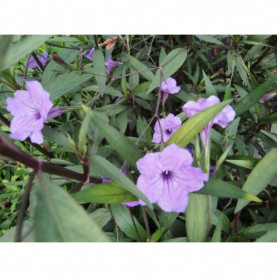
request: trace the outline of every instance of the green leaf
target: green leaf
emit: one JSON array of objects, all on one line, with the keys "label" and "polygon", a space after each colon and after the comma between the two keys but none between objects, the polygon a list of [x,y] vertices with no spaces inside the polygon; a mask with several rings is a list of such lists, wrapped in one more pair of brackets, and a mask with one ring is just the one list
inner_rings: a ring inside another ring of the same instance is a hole
[{"label": "green leaf", "polygon": [[257,224],[246,228],[242,231],[242,235],[243,235],[248,239],[256,239],[261,236],[262,236],[267,232],[269,231],[277,228],[277,223],[267,223],[263,224]]},{"label": "green leaf", "polygon": [[[252,171],[248,177],[242,188],[244,190],[254,195],[257,195],[266,188],[266,187],[277,175],[277,148],[276,148],[267,153],[266,155],[263,159],[259,161],[259,162]],[[235,213],[239,211],[247,205],[249,201],[245,200],[239,200],[236,206]]]},{"label": "green leaf", "polygon": [[0,73],[2,70],[2,64],[5,56],[8,49],[8,47],[13,38],[13,36],[11,35],[0,35]]},{"label": "green leaf", "polygon": [[201,112],[190,118],[185,122],[182,125],[173,135],[166,143],[166,146],[172,144],[176,144],[182,148],[189,144],[198,133],[226,106],[231,103],[231,100],[227,100],[223,102],[215,105],[206,109]]},{"label": "green leaf", "polygon": [[234,106],[234,110],[235,110],[237,116],[239,116],[243,113],[247,111],[258,102],[261,97],[268,91],[275,81],[277,77],[277,74],[274,75],[262,84],[256,88],[250,93],[246,96],[239,102]]},{"label": "green leaf", "polygon": [[52,36],[48,35],[29,35],[14,43],[9,46],[3,58],[2,66],[2,70],[4,70],[15,64],[20,60],[24,58],[30,53],[36,49],[41,45],[50,37]]},{"label": "green leaf", "polygon": [[136,145],[114,128],[104,121],[95,113],[93,113],[92,120],[92,121],[113,148],[131,165],[136,166],[136,161],[142,157],[143,156],[139,149],[135,146]]},{"label": "green leaf", "polygon": [[38,200],[36,209],[35,222],[36,229],[35,230],[35,235],[36,241],[45,242],[106,242],[108,239],[101,229],[77,202],[64,190],[61,187],[51,184],[46,176],[39,173],[40,184],[37,190],[37,196]]},{"label": "green leaf", "polygon": [[47,138],[58,144],[67,148],[73,149],[66,136],[65,136],[60,132],[47,126],[48,125],[44,125],[44,127],[42,131],[43,135]]},{"label": "green leaf", "polygon": [[225,46],[222,42],[215,38],[211,36],[205,35],[196,35],[197,38],[204,41],[211,43],[217,44],[218,45]]},{"label": "green leaf", "polygon": [[85,144],[87,143],[87,139],[86,138],[89,126],[91,114],[91,112],[89,109],[84,119],[81,126],[79,133],[78,146],[78,150],[79,148],[80,153],[84,154],[86,151],[86,149]]},{"label": "green leaf", "polygon": [[277,242],[277,228],[269,231],[264,235],[256,240],[255,242]]},{"label": "green leaf", "polygon": [[205,83],[206,93],[208,96],[212,95],[216,95],[217,97],[217,92],[209,78],[204,71],[203,69],[202,71]]},{"label": "green leaf", "polygon": [[[118,97],[123,97],[123,95],[120,91],[120,90],[115,89],[115,88],[111,86],[107,88],[106,89],[104,93],[105,94],[107,94]],[[85,92],[89,91],[98,92],[100,91],[98,86],[96,85],[92,85],[87,87],[81,90]]]},{"label": "green leaf", "polygon": [[91,159],[92,165],[96,165],[96,166],[99,170],[101,175],[107,178],[110,178],[120,185],[125,189],[130,192],[138,198],[145,202],[151,209],[153,208],[152,204],[149,201],[145,196],[136,186],[128,177],[123,174],[120,170],[107,160],[106,159],[102,157],[97,155],[93,155]]},{"label": "green leaf", "polygon": [[[123,205],[111,205],[111,210],[114,218],[116,222],[119,227],[126,235],[134,240],[138,241],[137,237],[130,213],[129,214],[128,208]],[[144,229],[135,217],[134,218],[134,219],[141,241],[146,241],[147,237],[146,231]]]},{"label": "green leaf", "polygon": [[[16,228],[18,227],[14,226],[0,238],[0,242],[15,242]],[[34,224],[33,220],[29,219],[25,221],[24,222],[22,230],[22,235],[24,235]],[[24,242],[35,242],[34,231],[31,231],[26,237],[23,241]]]},{"label": "green leaf", "polygon": [[262,202],[259,198],[246,191],[243,190],[236,186],[224,181],[215,178],[211,178],[205,185],[202,189],[196,192],[198,194],[202,194],[228,198],[245,199],[250,201],[261,202]]},{"label": "green leaf", "polygon": [[[51,87],[51,82],[56,78],[54,77],[58,74],[57,71],[60,70],[65,69],[61,65],[53,61],[50,61],[46,67],[43,74],[41,82],[42,85],[45,90],[48,91],[48,87]],[[80,53],[81,52],[77,50],[67,49],[63,49],[59,51],[59,55],[65,62],[69,64],[73,62]]]},{"label": "green leaf", "polygon": [[45,89],[46,90],[50,93],[50,97],[51,101],[52,101],[70,92],[77,87],[87,81],[93,77],[89,74],[83,74],[81,75],[75,72],[71,72],[69,73],[65,73],[57,77],[50,82]]},{"label": "green leaf", "polygon": [[[184,49],[179,48],[172,50],[166,57],[163,61],[160,67],[163,67],[163,81],[165,80],[176,72],[182,65],[185,61],[187,57],[187,51]],[[157,71],[153,80],[148,89],[147,94],[148,94],[160,84],[160,70],[157,70]],[[171,60],[169,63],[167,61]]]},{"label": "green leaf", "polygon": [[[93,72],[99,74],[106,76],[106,71],[104,55],[100,49],[95,49],[93,56],[93,60],[94,64]],[[105,88],[107,79],[108,78],[96,75],[95,74],[95,78],[100,91],[101,91]]]},{"label": "green leaf", "polygon": [[120,185],[118,183],[112,182],[108,182],[100,184],[99,184],[92,187],[88,189],[80,191],[76,193],[72,194],[72,196],[77,202],[82,203],[99,203],[116,204],[120,204],[124,202],[128,202],[137,200],[137,198],[132,194],[126,190]]},{"label": "green leaf", "polygon": [[[148,69],[148,67],[143,63],[136,59],[135,57],[129,56],[130,61],[132,66],[138,71],[140,71]],[[140,73],[143,77],[149,81],[152,81],[154,77],[154,75],[152,71],[147,71]]]},{"label": "green leaf", "polygon": [[229,156],[226,160],[225,162],[228,164],[234,165],[238,167],[250,169],[253,169],[259,161],[259,159],[246,156],[236,155],[234,156]]},{"label": "green leaf", "polygon": [[209,216],[210,212],[210,203],[209,196],[196,194],[191,193],[193,194],[189,194],[189,202],[185,212],[186,216],[186,224],[187,238],[189,242],[201,242],[205,241],[205,240],[210,228],[210,220]]}]

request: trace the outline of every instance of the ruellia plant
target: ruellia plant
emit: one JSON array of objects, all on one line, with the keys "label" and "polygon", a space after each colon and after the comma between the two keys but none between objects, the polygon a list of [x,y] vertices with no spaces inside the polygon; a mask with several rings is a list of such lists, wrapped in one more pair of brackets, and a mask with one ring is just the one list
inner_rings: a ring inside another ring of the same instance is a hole
[{"label": "ruellia plant", "polygon": [[262,242],[277,241],[277,182],[277,138],[276,117],[277,41],[276,36],[264,35],[16,35],[0,37],[0,153],[1,157],[0,192],[0,242]]}]

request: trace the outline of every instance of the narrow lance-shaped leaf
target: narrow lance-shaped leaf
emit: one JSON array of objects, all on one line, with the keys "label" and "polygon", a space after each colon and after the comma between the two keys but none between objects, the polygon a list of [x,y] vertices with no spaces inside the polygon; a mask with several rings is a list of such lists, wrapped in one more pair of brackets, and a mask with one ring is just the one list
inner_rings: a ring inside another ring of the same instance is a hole
[{"label": "narrow lance-shaped leaf", "polygon": [[173,135],[166,143],[166,146],[172,144],[176,144],[181,147],[184,147],[189,144],[192,140],[218,113],[225,107],[232,102],[230,101],[232,100],[227,100],[223,102],[215,105],[206,109],[192,117],[187,120]]},{"label": "narrow lance-shaped leaf", "polygon": [[196,192],[198,194],[202,194],[215,196],[239,199],[245,199],[249,201],[262,202],[259,198],[243,190],[236,186],[224,181],[215,178],[211,178],[205,185],[202,189]]},{"label": "narrow lance-shaped leaf", "polygon": [[206,93],[206,94],[210,96],[211,95],[216,95],[217,97],[217,92],[209,78],[204,71],[203,69],[202,71],[205,83]]},{"label": "narrow lance-shaped leaf", "polygon": [[76,193],[72,194],[72,196],[77,202],[82,203],[99,203],[116,204],[120,204],[124,202],[128,202],[138,200],[135,196],[125,189],[122,186],[115,182],[108,182],[100,184],[99,184],[92,187],[88,189],[80,191]]},{"label": "narrow lance-shaped leaf", "polygon": [[132,142],[121,133],[117,130],[104,121],[98,116],[94,112],[92,116],[92,121],[109,143],[123,158],[127,160],[127,162],[131,165],[136,166],[136,161],[143,156],[139,149],[137,148],[133,142]]},{"label": "narrow lance-shaped leaf", "polygon": [[238,116],[247,111],[258,102],[261,97],[267,92],[273,84],[277,78],[277,74],[274,75],[262,84],[256,88],[246,96],[239,102],[234,107],[235,112],[236,110],[236,115]]},{"label": "narrow lance-shaped leaf", "polygon": [[[95,49],[93,56],[94,67],[93,72],[101,75],[106,76],[106,71],[104,55],[100,49]],[[95,75],[95,78],[100,91],[101,91],[105,88],[106,84],[106,77],[98,76],[100,75]]]},{"label": "narrow lance-shaped leaf", "polygon": [[[263,159],[259,161],[259,162],[252,171],[248,177],[242,188],[244,190],[255,195],[259,194],[261,191],[265,189],[268,184],[277,176],[277,148],[276,148],[267,153],[266,155]],[[247,205],[249,201],[245,200],[239,200],[236,207],[235,212],[236,213],[246,206]]]}]

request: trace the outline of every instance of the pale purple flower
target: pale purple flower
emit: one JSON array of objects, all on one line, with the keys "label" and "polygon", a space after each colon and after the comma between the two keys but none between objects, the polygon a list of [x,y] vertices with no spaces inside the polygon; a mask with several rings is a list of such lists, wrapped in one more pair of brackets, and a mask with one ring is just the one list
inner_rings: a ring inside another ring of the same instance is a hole
[{"label": "pale purple flower", "polygon": [[122,62],[114,61],[112,59],[112,55],[110,55],[108,60],[105,64],[107,67],[107,73],[109,74],[114,66],[115,67],[122,65],[120,64],[124,64]]},{"label": "pale purple flower", "polygon": [[[45,66],[48,61],[52,59],[48,58],[48,54],[47,51],[44,51],[44,54],[37,56],[38,59],[43,66]],[[28,68],[34,68],[39,67],[35,59],[33,58],[35,57],[32,57],[29,59]],[[25,67],[27,64],[27,62],[25,62],[24,65]]]},{"label": "pale purple flower", "polygon": [[[183,149],[174,144],[173,144],[166,147],[162,152],[150,153],[146,154],[144,157],[137,161],[137,167],[141,175],[139,177],[137,181],[137,186],[145,195],[151,203],[157,203],[161,209],[167,212],[184,212],[188,203],[188,194],[200,190],[204,185],[204,181],[208,181],[209,175],[202,172],[200,168],[191,167],[193,160],[191,154],[185,149]],[[133,207],[138,202],[142,205],[146,204],[141,200],[129,202]]]},{"label": "pale purple flower", "polygon": [[96,49],[92,48],[89,53],[85,55],[86,58],[92,61],[93,59],[94,50]]},{"label": "pale purple flower", "polygon": [[[223,128],[226,128],[229,122],[231,122],[235,117],[235,112],[233,108],[229,105],[228,105],[211,120],[205,127],[202,131],[200,131],[201,140],[204,146],[208,145],[210,137],[211,127],[212,129],[213,124],[217,124]],[[192,101],[188,101],[182,108],[183,110],[189,118],[208,108],[217,104],[221,102],[220,101],[219,98],[213,95],[206,99],[205,98],[201,98],[196,102]]]},{"label": "pale purple flower", "polygon": [[277,95],[277,93],[273,92],[269,93],[266,93],[263,97],[262,95],[261,99],[258,101],[262,104],[266,101],[271,99],[272,98]]},{"label": "pale purple flower", "polygon": [[[155,124],[154,129],[154,133],[153,137],[152,142],[157,143],[161,143],[161,139],[163,135],[163,141],[166,142],[173,134],[176,131],[181,127],[182,123],[181,119],[177,116],[174,116],[174,115],[170,113],[166,118],[160,119],[160,125],[158,121]],[[161,134],[161,130],[162,128],[162,136]],[[160,127],[161,124],[161,128]]]},{"label": "pale purple flower", "polygon": [[[168,94],[175,94],[179,92],[180,90],[180,86],[177,86],[176,80],[171,77],[168,77],[164,82],[163,81],[161,85],[161,89],[163,92],[163,102],[165,102],[168,96]],[[160,87],[159,85],[158,87]]]},{"label": "pale purple flower", "polygon": [[14,117],[11,122],[10,129],[11,137],[22,141],[25,140],[29,135],[32,142],[39,144],[43,142],[43,137],[41,131],[45,122],[47,118],[53,117],[61,114],[64,110],[57,108],[52,108],[53,105],[49,98],[49,93],[45,91],[41,85],[38,81],[28,81],[26,83],[27,91],[21,90],[16,91],[13,98],[9,96],[6,100],[7,104],[7,109]]}]

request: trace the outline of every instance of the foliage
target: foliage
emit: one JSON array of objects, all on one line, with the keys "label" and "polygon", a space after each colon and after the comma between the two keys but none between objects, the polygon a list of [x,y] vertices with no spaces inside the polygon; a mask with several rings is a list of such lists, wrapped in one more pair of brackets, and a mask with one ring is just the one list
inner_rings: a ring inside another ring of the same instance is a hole
[{"label": "foliage", "polygon": [[[102,35],[19,36],[0,36],[0,153],[1,157],[0,186],[0,241],[156,241],[258,242],[277,241],[277,160],[276,96],[277,88],[277,36],[221,35],[185,35],[120,35],[116,36]],[[136,186],[140,174],[136,163],[148,153],[159,152],[172,143],[182,147],[189,147],[193,153],[193,166],[204,169],[211,176],[202,189],[189,195],[189,206],[181,213],[163,211],[156,203],[152,203]],[[65,111],[59,116],[47,119],[42,131],[44,142],[39,145],[31,142],[28,137],[25,141],[13,140],[9,135],[9,126],[13,117],[7,110],[6,98],[13,97],[16,90],[26,90],[25,81],[37,80],[49,94],[54,107]],[[237,117],[224,129],[216,125],[212,127],[209,154],[200,142],[199,132],[228,105],[232,105]],[[178,116],[183,123],[167,142],[158,144],[152,142],[154,126],[158,119],[164,118],[171,113]],[[200,98],[207,98],[212,95],[217,96],[222,102],[207,109],[188,119],[182,108],[189,101],[196,101]],[[174,78],[181,89],[178,93],[172,94],[163,103],[161,85],[169,77]],[[30,58],[37,60],[46,50],[51,61],[44,65],[40,63],[34,68],[25,67]],[[105,64],[111,56],[115,62],[111,72],[107,73]],[[121,203],[140,200],[146,204],[129,207]],[[95,50],[91,61],[86,56],[93,46]],[[126,176],[121,169],[127,170]]]}]

